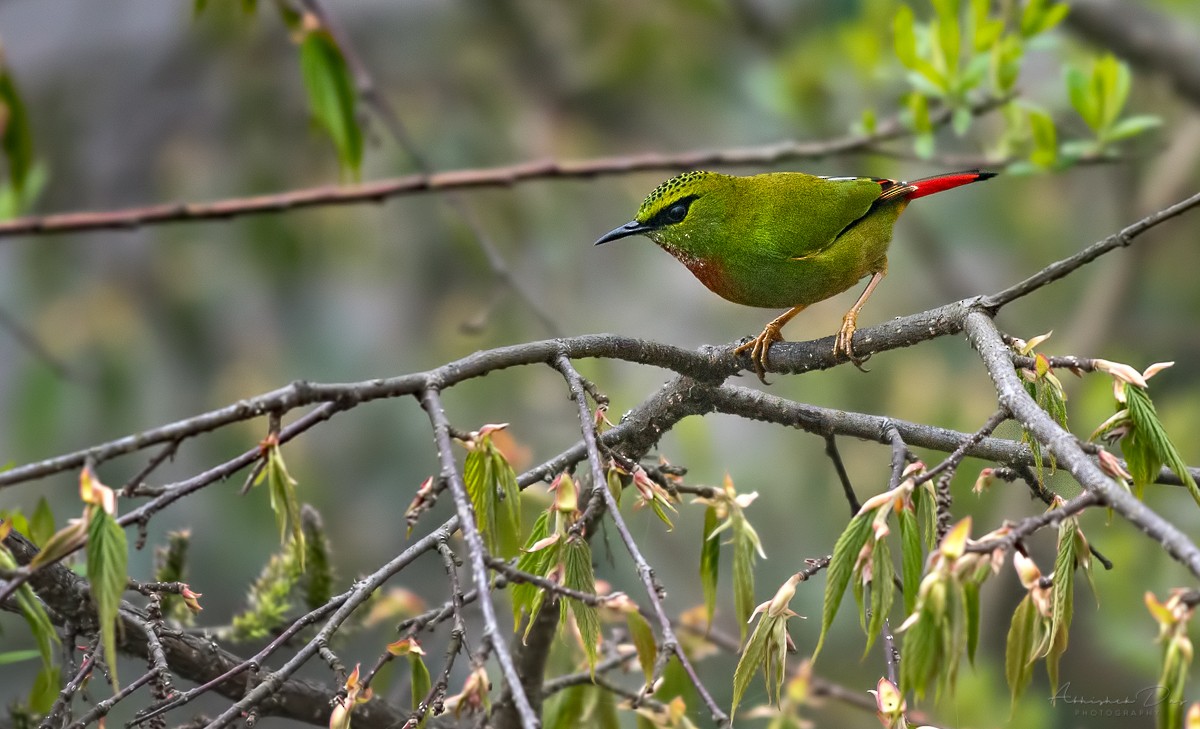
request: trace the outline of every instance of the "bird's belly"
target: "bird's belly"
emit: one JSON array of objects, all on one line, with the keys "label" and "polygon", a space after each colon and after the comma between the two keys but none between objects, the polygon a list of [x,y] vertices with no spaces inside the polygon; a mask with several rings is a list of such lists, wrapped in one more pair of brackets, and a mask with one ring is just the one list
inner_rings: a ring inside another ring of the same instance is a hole
[{"label": "bird's belly", "polygon": [[820,256],[805,260],[781,259],[761,260],[719,270],[713,266],[699,267],[688,266],[700,281],[723,298],[743,305],[766,308],[787,308],[811,304],[834,296],[854,286],[859,280],[886,265],[881,258],[873,261],[833,256]]}]

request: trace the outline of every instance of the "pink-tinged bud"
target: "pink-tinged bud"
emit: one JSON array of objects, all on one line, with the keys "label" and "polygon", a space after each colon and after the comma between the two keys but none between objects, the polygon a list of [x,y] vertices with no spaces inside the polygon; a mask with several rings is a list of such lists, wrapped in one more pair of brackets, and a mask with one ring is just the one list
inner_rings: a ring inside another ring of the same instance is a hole
[{"label": "pink-tinged bud", "polygon": [[568,473],[564,472],[554,479],[549,488],[555,495],[554,505],[556,510],[562,513],[573,513],[578,511],[578,489],[573,479]]},{"label": "pink-tinged bud", "polygon": [[1028,556],[1016,550],[1013,554],[1013,565],[1016,572],[1022,585],[1025,589],[1030,590],[1034,588],[1039,584],[1042,574],[1036,564]]},{"label": "pink-tinged bud", "polygon": [[1185,729],[1200,729],[1200,702],[1191,704],[1187,712],[1185,720]]},{"label": "pink-tinged bud", "polygon": [[766,611],[769,616],[774,617],[781,617],[789,614],[793,614],[789,608],[790,600],[794,597],[801,575],[798,573],[791,577],[781,585],[776,594],[767,605]]},{"label": "pink-tinged bud", "polygon": [[329,729],[350,729],[351,709],[347,700],[341,696],[334,699],[329,724]]},{"label": "pink-tinged bud", "polygon": [[988,467],[981,470],[972,489],[973,493],[980,494],[989,489],[995,480],[994,468]]},{"label": "pink-tinged bud", "polygon": [[[875,689],[870,691],[875,697],[878,711],[882,720],[884,717],[893,718],[903,713],[905,706],[904,698],[895,685],[885,678],[880,678]],[[884,726],[892,726],[887,721]]]},{"label": "pink-tinged bud", "polygon": [[80,475],[80,495],[83,503],[100,506],[108,515],[116,515],[116,510],[115,492],[110,488],[102,484],[95,475],[89,466],[85,466]]},{"label": "pink-tinged bud", "polygon": [[186,584],[181,590],[180,594],[186,607],[193,613],[199,613],[203,609],[199,602],[199,598],[202,597],[202,593],[193,592]]},{"label": "pink-tinged bud", "polygon": [[1122,382],[1132,384],[1145,389],[1147,384],[1144,376],[1135,369],[1127,364],[1114,362],[1102,359],[1093,359],[1092,362],[1095,369],[1110,375],[1115,379]]},{"label": "pink-tinged bud", "polygon": [[1126,481],[1132,480],[1132,476],[1124,467],[1116,456],[1102,448],[1098,452],[1098,459],[1102,470],[1110,476]]},{"label": "pink-tinged bud", "polygon": [[638,489],[639,493],[644,500],[648,502],[654,500],[657,486],[642,467],[639,465],[634,468],[632,473],[634,486]]},{"label": "pink-tinged bud", "polygon": [[1155,363],[1149,366],[1142,374],[1143,377],[1146,381],[1159,372],[1172,366],[1176,363],[1172,362],[1165,362]]}]

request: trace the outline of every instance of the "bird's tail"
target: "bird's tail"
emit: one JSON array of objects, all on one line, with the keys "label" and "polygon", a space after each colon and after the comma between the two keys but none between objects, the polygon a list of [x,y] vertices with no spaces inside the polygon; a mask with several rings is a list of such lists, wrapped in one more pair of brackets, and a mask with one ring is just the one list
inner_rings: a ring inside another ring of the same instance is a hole
[{"label": "bird's tail", "polygon": [[960,172],[938,175],[905,183],[903,189],[911,190],[905,197],[910,200],[933,194],[975,182],[990,179],[998,173],[979,170],[969,170]]}]

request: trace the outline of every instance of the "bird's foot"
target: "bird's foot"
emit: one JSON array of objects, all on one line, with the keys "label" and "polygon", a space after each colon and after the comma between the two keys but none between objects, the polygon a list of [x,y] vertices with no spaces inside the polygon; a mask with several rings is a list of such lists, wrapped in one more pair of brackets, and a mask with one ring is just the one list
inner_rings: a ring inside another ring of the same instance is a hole
[{"label": "bird's foot", "polygon": [[783,340],[779,326],[774,321],[765,326],[761,333],[751,340],[740,345],[732,351],[736,355],[748,354],[755,372],[761,382],[765,385],[770,384],[765,378],[765,373],[769,348],[775,342]]},{"label": "bird's foot", "polygon": [[836,336],[832,355],[836,359],[843,355],[861,371],[865,372],[869,371],[863,365],[871,356],[857,357],[853,348],[853,338],[856,328],[857,312],[851,311],[844,316],[842,324]]}]

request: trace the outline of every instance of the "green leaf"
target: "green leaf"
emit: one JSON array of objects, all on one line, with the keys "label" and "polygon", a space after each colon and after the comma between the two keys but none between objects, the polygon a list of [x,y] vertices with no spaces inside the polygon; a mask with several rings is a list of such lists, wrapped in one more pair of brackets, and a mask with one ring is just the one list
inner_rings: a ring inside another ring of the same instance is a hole
[{"label": "green leaf", "polygon": [[[961,31],[958,18],[957,1],[935,0],[935,7],[939,7],[938,16],[934,22],[934,49],[935,66],[942,71],[949,84],[950,80],[956,79],[958,75]],[[944,13],[941,6],[955,6],[946,8]]]},{"label": "green leaf", "polygon": [[466,456],[463,473],[464,484],[470,497],[475,514],[477,525],[489,552],[496,556],[507,559],[517,555],[520,550],[521,521],[520,516],[519,489],[514,472],[500,452],[494,448],[489,440],[483,440]]},{"label": "green leaf", "polygon": [[59,695],[61,678],[59,669],[55,666],[43,666],[38,672],[36,676],[28,698],[29,706],[34,712],[45,714],[50,711]]},{"label": "green leaf", "polygon": [[300,63],[304,83],[315,122],[328,134],[335,146],[342,169],[350,172],[352,177],[358,177],[363,155],[363,138],[356,114],[356,94],[351,74],[341,51],[330,34],[321,28],[307,32],[300,44]]},{"label": "green leaf", "polygon": [[1095,131],[1099,130],[1101,126],[1101,115],[1100,102],[1088,74],[1076,67],[1069,67],[1066,71],[1066,80],[1070,102],[1075,110],[1089,127]]},{"label": "green leaf", "polygon": [[546,729],[577,729],[584,727],[599,729],[619,729],[620,723],[616,708],[616,696],[611,692],[601,687],[586,683],[576,685],[564,690],[547,713],[544,725]]},{"label": "green leaf", "polygon": [[1052,609],[1050,629],[1051,633],[1046,662],[1052,693],[1057,693],[1058,683],[1058,663],[1068,645],[1069,631],[1073,615],[1074,578],[1077,559],[1075,535],[1079,525],[1075,518],[1066,518],[1059,525],[1058,543],[1052,589]]},{"label": "green leaf", "polygon": [[1188,663],[1190,662],[1190,645],[1188,651],[1189,655],[1184,659],[1174,636],[1168,642],[1164,651],[1163,669],[1155,692],[1156,726],[1160,729],[1177,729],[1184,726],[1183,718],[1186,704],[1185,695]]},{"label": "green leaf", "polygon": [[34,164],[32,129],[25,106],[10,71],[5,69],[0,72],[0,115],[2,119],[0,138],[0,146],[3,150],[8,162],[9,181],[19,197],[24,191],[26,183]]},{"label": "green leaf", "polygon": [[980,624],[980,609],[979,584],[972,581],[963,583],[963,600],[966,623],[966,634],[968,659],[973,666],[978,643]]},{"label": "green leaf", "polygon": [[754,593],[754,546],[746,536],[744,532],[738,531],[735,525],[733,564],[733,575],[735,606],[735,611],[741,632],[741,636],[744,640],[750,618],[756,605]]},{"label": "green leaf", "polygon": [[763,613],[746,643],[735,669],[731,713],[731,721],[751,680],[762,666],[766,675],[768,695],[778,697],[779,691],[778,687],[783,675],[782,665],[786,651],[786,618],[782,616],[776,617]]},{"label": "green leaf", "polygon": [[[1126,385],[1125,390],[1129,417],[1134,427],[1132,433],[1121,441],[1136,488],[1141,488],[1157,479],[1159,469],[1164,464],[1181,479],[1196,503],[1200,505],[1200,491],[1184,460],[1163,427],[1147,390],[1133,385]],[[1134,460],[1138,460],[1136,473]]]},{"label": "green leaf", "polygon": [[896,55],[902,64],[911,69],[916,69],[918,61],[914,14],[911,8],[906,4],[901,4],[897,11],[893,21],[894,44]]},{"label": "green leaf", "polygon": [[706,619],[706,626],[711,627],[715,609],[719,567],[720,542],[713,533],[719,522],[715,507],[710,506],[706,508],[704,520],[699,570],[705,605]]},{"label": "green leaf", "polygon": [[1107,132],[1106,141],[1113,142],[1132,137],[1161,126],[1163,122],[1162,118],[1154,115],[1136,115],[1120,120]]},{"label": "green leaf", "polygon": [[114,689],[118,688],[117,669],[116,631],[119,625],[118,611],[128,576],[127,567],[128,553],[125,533],[112,516],[99,508],[93,508],[88,525],[86,568],[93,602],[96,607],[104,653],[112,678]]},{"label": "green leaf", "polygon": [[[570,589],[591,594],[595,594],[595,587],[590,548],[586,540],[579,537],[571,537],[566,542],[563,548],[565,570],[564,575],[564,585]],[[600,638],[600,624],[596,608],[575,598],[566,598],[579,630],[590,671],[594,671],[598,656],[598,646]]]},{"label": "green leaf", "polygon": [[826,571],[826,588],[824,594],[821,633],[813,654],[814,663],[819,654],[829,628],[833,621],[847,586],[851,578],[858,555],[871,533],[872,514],[861,513],[853,517],[835,544],[831,560]]},{"label": "green leaf", "polygon": [[899,512],[899,526],[901,546],[901,581],[902,579],[905,616],[911,614],[914,610],[917,603],[919,585],[923,570],[924,558],[920,533],[916,513],[906,508]]},{"label": "green leaf", "polygon": [[[421,711],[421,705],[429,694],[432,686],[430,673],[420,654],[411,650],[408,654],[411,673],[411,706],[413,713]],[[416,729],[422,729],[426,723],[429,707],[425,707]]]},{"label": "green leaf", "polygon": [[1008,94],[1014,87],[1019,77],[1024,48],[1020,41],[1016,37],[1009,35],[1003,37],[993,48],[991,58],[992,82],[998,95]]},{"label": "green leaf", "polygon": [[[56,688],[60,677],[54,665],[55,657],[54,647],[60,643],[57,632],[39,599],[28,584],[23,584],[16,590],[13,599],[29,627],[31,633],[37,644],[37,654],[42,658],[42,671],[53,676],[53,683]],[[0,542],[0,568],[7,570],[15,570],[19,566],[7,548]]]},{"label": "green leaf", "polygon": [[943,661],[942,635],[937,623],[938,619],[928,605],[920,609],[919,618],[905,630],[901,651],[901,690],[912,691],[917,698],[924,698],[928,684],[932,681]]},{"label": "green leaf", "polygon": [[[558,545],[553,545],[537,551],[527,551],[540,541],[549,535],[549,527],[550,511],[545,511],[539,515],[527,540],[525,548],[518,560],[516,567],[523,572],[545,577],[551,566],[557,563]],[[528,583],[517,583],[510,587],[514,620],[514,632],[519,628],[522,614],[528,614],[528,625],[531,626],[539,610],[544,589]]]},{"label": "green leaf", "polygon": [[1051,6],[1048,0],[1029,0],[1022,13],[1020,24],[1020,32],[1022,36],[1027,38],[1047,32],[1063,20],[1069,11],[1069,7],[1064,3],[1057,3]]},{"label": "green leaf", "polygon": [[491,472],[492,462],[487,452],[481,447],[467,452],[463,469],[463,481],[475,515],[476,525],[482,536],[489,551],[495,550],[495,536],[493,507],[495,502],[495,493],[494,480]]},{"label": "green leaf", "polygon": [[1128,65],[1118,59],[1110,53],[1100,59],[1093,70],[1094,82],[1099,85],[1100,113],[1100,128],[1106,130],[1111,127],[1119,116],[1127,101],[1131,86],[1131,75]]},{"label": "green leaf", "polygon": [[872,646],[876,637],[881,633],[884,621],[888,617],[894,598],[894,567],[886,540],[880,539],[875,542],[872,554],[871,605],[870,619],[866,634],[866,644],[863,654],[864,659]]},{"label": "green leaf", "polygon": [[495,493],[498,500],[494,510],[496,517],[495,523],[497,548],[496,554],[502,558],[508,559],[518,555],[521,542],[521,528],[520,491],[515,472],[499,450],[489,445],[492,456],[492,473],[495,480]]},{"label": "green leaf", "polygon": [[55,532],[55,525],[52,511],[45,497],[40,497],[29,521],[29,539],[41,548]]},{"label": "green leaf", "polygon": [[1034,653],[1038,639],[1036,627],[1038,619],[1037,609],[1031,597],[1027,595],[1022,600],[1014,613],[1007,636],[1005,666],[1006,677],[1010,690],[1012,702],[1014,706],[1032,678]]},{"label": "green leaf", "polygon": [[282,544],[286,544],[290,535],[299,551],[299,566],[302,571],[304,567],[305,538],[301,522],[299,501],[296,489],[297,483],[288,472],[277,442],[269,448],[265,472],[270,494],[270,504],[276,518]]},{"label": "green leaf", "polygon": [[1004,24],[1002,20],[994,20],[990,18],[991,0],[971,0],[969,11],[969,28],[971,28],[972,48],[977,54],[992,48],[1000,39],[1004,30]]},{"label": "green leaf", "polygon": [[764,675],[769,701],[779,707],[782,691],[782,686],[785,674],[785,669],[787,650],[786,616],[772,617],[765,615],[760,622],[769,622],[770,632],[766,647],[767,651],[764,662]]},{"label": "green leaf", "polygon": [[22,650],[8,651],[0,653],[0,666],[13,664],[38,659],[41,653],[35,649]]},{"label": "green leaf", "polygon": [[1051,115],[1040,108],[1027,108],[1027,116],[1030,126],[1033,144],[1033,150],[1029,158],[1034,164],[1047,168],[1052,167],[1057,160],[1058,150],[1056,129]]},{"label": "green leaf", "polygon": [[653,677],[654,664],[657,657],[657,646],[654,634],[649,624],[641,614],[636,611],[626,612],[626,622],[630,637],[637,651],[638,658],[646,681],[649,682]]}]

